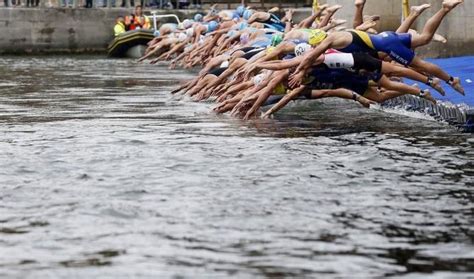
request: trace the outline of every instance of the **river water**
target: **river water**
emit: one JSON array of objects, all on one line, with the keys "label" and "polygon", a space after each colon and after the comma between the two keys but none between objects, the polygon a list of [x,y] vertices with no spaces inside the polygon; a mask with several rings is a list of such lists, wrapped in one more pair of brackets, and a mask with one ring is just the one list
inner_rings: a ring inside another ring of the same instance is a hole
[{"label": "river water", "polygon": [[178,83],[194,76],[193,72],[135,63],[131,60],[108,60],[101,57],[2,57],[0,63],[0,277],[15,278],[140,278],[233,276],[238,277],[378,277],[391,275],[396,277],[467,278],[474,275],[474,136],[460,132],[445,124],[425,119],[363,109],[349,101],[331,100],[294,103],[271,120],[245,122],[211,113],[212,103],[194,103],[184,98],[170,96],[169,91]]}]

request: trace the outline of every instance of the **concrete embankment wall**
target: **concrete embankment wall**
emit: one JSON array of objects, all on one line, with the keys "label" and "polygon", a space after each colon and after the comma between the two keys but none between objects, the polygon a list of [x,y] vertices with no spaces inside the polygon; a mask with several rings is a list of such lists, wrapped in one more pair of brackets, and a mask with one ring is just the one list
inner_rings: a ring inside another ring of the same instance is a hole
[{"label": "concrete embankment wall", "polygon": [[[128,14],[133,10],[129,9],[114,8],[108,9],[82,9],[60,8],[37,9],[31,8],[6,8],[0,10],[0,29],[2,33],[0,37],[0,54],[23,53],[72,53],[97,52],[105,52],[108,43],[113,39],[113,29],[115,18],[120,15],[124,15]],[[185,12],[175,12],[178,16],[182,18],[193,11],[187,11]],[[163,14],[170,13],[164,11]]]},{"label": "concrete embankment wall", "polygon": [[[113,27],[116,16],[130,13],[132,9],[113,8],[105,9],[35,8],[2,8],[0,12],[0,29],[3,33],[0,37],[0,54],[11,53],[29,53],[88,52],[95,51],[104,52],[108,43],[113,39]],[[426,47],[419,49],[419,53],[433,57],[444,57],[474,54],[474,1],[465,1],[464,4],[454,10],[441,25],[439,33],[448,39],[448,44],[432,43]],[[367,0],[365,14],[370,15],[378,14],[383,17],[377,29],[382,30],[394,30],[399,26],[401,17],[401,0]],[[325,0],[330,4],[340,4],[344,7],[337,13],[337,17],[348,20],[347,26],[351,26],[354,13],[353,0]],[[415,5],[427,2],[432,2],[433,7],[424,14],[416,23],[414,28],[421,31],[428,18],[436,12],[441,6],[441,1],[434,1],[412,0],[410,4]],[[296,9],[295,19],[302,19],[310,14],[310,9]],[[191,10],[173,11],[181,18],[188,17],[197,11]],[[163,10],[163,15],[170,12]]]}]

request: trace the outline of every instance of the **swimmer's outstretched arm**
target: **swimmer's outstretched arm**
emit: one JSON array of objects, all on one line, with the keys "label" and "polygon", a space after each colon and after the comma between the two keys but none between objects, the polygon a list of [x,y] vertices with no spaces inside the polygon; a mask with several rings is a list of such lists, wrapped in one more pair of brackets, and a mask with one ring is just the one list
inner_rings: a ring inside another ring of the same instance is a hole
[{"label": "swimmer's outstretched arm", "polygon": [[315,49],[311,50],[308,54],[304,55],[304,59],[290,78],[290,87],[297,87],[301,84],[303,79],[306,72],[317,60],[326,51],[333,46],[337,39],[337,35],[339,32],[329,34],[327,38],[320,43]]},{"label": "swimmer's outstretched arm", "polygon": [[254,103],[250,109],[249,109],[244,118],[244,120],[247,120],[255,115],[255,114],[265,102],[275,89],[283,80],[287,78],[289,74],[289,70],[281,70],[283,71],[274,72],[272,76],[273,76],[273,78],[268,84],[265,88],[260,94],[258,98]]},{"label": "swimmer's outstretched arm", "polygon": [[307,88],[303,85],[296,88],[292,90],[292,91],[288,93],[276,104],[261,117],[266,118],[275,113],[284,107],[292,100],[298,97],[298,96]]}]

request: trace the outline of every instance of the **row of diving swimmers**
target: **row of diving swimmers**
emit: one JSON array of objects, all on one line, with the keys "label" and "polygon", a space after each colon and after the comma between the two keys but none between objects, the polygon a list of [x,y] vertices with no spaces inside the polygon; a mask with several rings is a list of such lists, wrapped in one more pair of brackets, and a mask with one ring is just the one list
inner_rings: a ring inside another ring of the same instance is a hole
[{"label": "row of diving swimmers", "polygon": [[158,36],[151,41],[145,55],[139,61],[147,59],[152,63],[169,60],[171,70],[176,67],[189,68],[197,66],[203,67],[195,78],[182,84],[171,93],[188,94],[194,101],[214,100],[217,104],[214,110],[218,113],[230,112],[234,116],[248,119],[257,116],[262,106],[273,105],[262,117],[267,117],[276,112],[292,100],[335,97],[353,100],[366,107],[406,94],[412,95],[437,103],[429,90],[422,90],[416,85],[410,85],[403,82],[404,78],[426,84],[439,94],[445,95],[444,86],[448,86],[464,95],[459,78],[451,76],[438,66],[422,59],[416,55],[416,49],[433,41],[443,43],[447,40],[436,32],[442,21],[454,8],[463,3],[463,0],[444,0],[441,9],[435,12],[420,32],[410,28],[420,15],[430,9],[430,4],[411,7],[410,13],[395,32],[380,32],[376,30],[379,16],[364,16],[364,8],[368,0],[354,0],[355,14],[350,30],[345,25],[348,21],[334,18],[341,5],[329,6],[323,5],[314,10],[312,15],[299,22],[294,22],[292,9],[279,16],[279,10],[259,11],[240,6],[236,10],[219,11],[214,7],[205,15],[198,14],[191,20],[184,20],[181,25],[164,24],[160,29]]}]

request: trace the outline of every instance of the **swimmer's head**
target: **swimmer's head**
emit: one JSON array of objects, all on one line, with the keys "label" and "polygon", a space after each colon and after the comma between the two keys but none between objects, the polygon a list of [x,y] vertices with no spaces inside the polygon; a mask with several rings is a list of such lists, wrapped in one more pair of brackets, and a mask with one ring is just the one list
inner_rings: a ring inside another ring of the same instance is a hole
[{"label": "swimmer's head", "polygon": [[243,18],[246,20],[247,20],[251,17],[253,13],[252,10],[245,10],[243,14]]},{"label": "swimmer's head", "polygon": [[280,34],[276,33],[278,34],[273,34],[271,40],[271,46],[275,47],[279,45],[283,40],[283,38],[282,34]]},{"label": "swimmer's head", "polygon": [[187,37],[191,37],[194,36],[194,28],[188,28],[186,31],[186,33]]},{"label": "swimmer's head", "polygon": [[310,45],[306,43],[301,43],[297,45],[296,44],[295,51],[295,55],[297,56],[301,56],[305,54],[305,53],[311,49],[311,45]]},{"label": "swimmer's head", "polygon": [[229,61],[227,60],[225,61],[223,61],[220,66],[222,68],[230,67],[229,66]]},{"label": "swimmer's head", "polygon": [[184,33],[179,33],[178,38],[177,38],[179,42],[183,42],[189,37]]},{"label": "swimmer's head", "polygon": [[267,46],[266,53],[270,53],[274,51],[275,49],[275,47],[273,46],[269,46],[268,48]]},{"label": "swimmer's head", "polygon": [[238,30],[242,30],[248,27],[248,23],[244,22],[240,22],[238,25]]},{"label": "swimmer's head", "polygon": [[239,16],[243,16],[243,15],[245,11],[246,10],[244,6],[240,5],[242,6],[238,6],[236,9],[236,11]]},{"label": "swimmer's head", "polygon": [[320,29],[312,29],[310,33],[309,39],[308,41],[311,46],[314,46],[319,44],[327,37],[327,33],[324,31]]},{"label": "swimmer's head", "polygon": [[262,84],[263,80],[264,82],[265,76],[262,72],[262,74],[259,74],[254,77],[253,80],[254,85],[257,86],[261,84]]},{"label": "swimmer's head", "polygon": [[218,22],[214,21],[210,21],[208,25],[208,31],[211,32],[216,30],[219,26]]},{"label": "swimmer's head", "polygon": [[188,28],[192,27],[193,23],[193,21],[189,19],[185,19],[182,23],[182,25],[184,29],[188,29]]},{"label": "swimmer's head", "polygon": [[231,30],[227,32],[226,36],[230,38],[231,37],[235,36],[237,33],[235,30]]},{"label": "swimmer's head", "polygon": [[197,22],[202,22],[203,18],[203,15],[199,13],[194,16],[194,20]]},{"label": "swimmer's head", "polygon": [[160,35],[160,32],[157,30],[154,31],[154,36],[157,37],[161,36]]},{"label": "swimmer's head", "polygon": [[243,33],[242,35],[241,33],[240,40],[240,44],[244,45],[248,43],[249,41],[249,37],[250,37],[248,33]]}]

